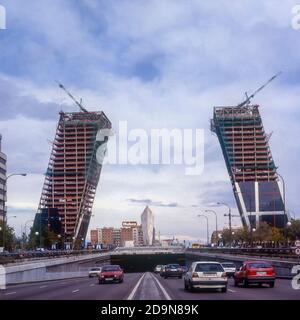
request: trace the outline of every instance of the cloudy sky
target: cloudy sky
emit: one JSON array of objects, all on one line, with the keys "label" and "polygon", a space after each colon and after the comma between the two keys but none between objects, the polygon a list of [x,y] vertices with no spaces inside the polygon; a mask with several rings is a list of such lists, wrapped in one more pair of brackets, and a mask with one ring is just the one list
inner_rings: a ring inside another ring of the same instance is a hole
[{"label": "cloudy sky", "polygon": [[[28,172],[28,178],[14,177],[8,181],[8,216],[18,216],[9,220],[18,234],[26,221],[33,219],[38,204],[51,147],[50,142],[54,135],[59,111],[77,111],[65,94],[58,89],[55,80],[61,81],[78,98],[82,97],[85,105],[89,110],[104,110],[117,132],[119,121],[128,121],[128,129],[143,128],[149,131],[154,128],[197,128],[205,130],[205,161],[203,174],[199,176],[187,176],[181,166],[158,166],[108,165],[104,167],[95,202],[91,227],[119,226],[123,219],[138,220],[145,205],[149,204],[155,215],[155,224],[161,235],[190,240],[197,239],[205,240],[205,224],[196,215],[208,207],[218,211],[221,227],[227,223],[223,215],[227,209],[213,206],[216,201],[225,201],[235,208],[228,176],[217,139],[209,130],[209,123],[214,105],[233,105],[242,101],[245,91],[251,92],[278,71],[283,71],[281,76],[253,100],[260,108],[266,131],[273,134],[270,143],[275,162],[286,181],[288,208],[297,214],[300,210],[299,199],[300,144],[299,71],[300,31],[292,28],[292,8],[298,2],[291,0],[196,1],[188,0],[113,0],[78,0],[0,0],[0,5],[6,6],[7,30],[0,30],[0,131],[3,136],[3,151],[8,155],[8,172]],[[210,215],[210,230],[214,229],[214,218]],[[235,219],[234,224],[240,225],[239,219]]]}]

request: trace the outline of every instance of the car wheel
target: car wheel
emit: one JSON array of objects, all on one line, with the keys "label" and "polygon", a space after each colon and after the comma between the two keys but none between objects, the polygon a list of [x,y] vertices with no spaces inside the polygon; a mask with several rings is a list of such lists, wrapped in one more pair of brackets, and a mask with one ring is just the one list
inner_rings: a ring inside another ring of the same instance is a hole
[{"label": "car wheel", "polygon": [[182,279],[182,276],[177,277],[180,279]]},{"label": "car wheel", "polygon": [[246,279],[244,279],[243,281],[243,285],[246,289],[249,285],[248,280]]},{"label": "car wheel", "polygon": [[234,286],[237,287],[238,287],[239,283],[235,278],[234,282]]},{"label": "car wheel", "polygon": [[227,291],[227,286],[222,288],[221,287],[221,292],[224,293],[228,292]]},{"label": "car wheel", "polygon": [[188,286],[188,290],[191,292],[195,291],[194,290],[194,288],[191,282],[189,282]]},{"label": "car wheel", "polygon": [[185,279],[184,284],[184,288],[187,292],[189,288],[188,289],[188,285]]},{"label": "car wheel", "polygon": [[119,283],[122,283],[123,281],[123,279],[121,279],[120,278]]},{"label": "car wheel", "polygon": [[164,275],[164,279],[167,279],[169,277],[165,276]]},{"label": "car wheel", "polygon": [[103,283],[102,280],[99,280],[99,284],[102,284]]},{"label": "car wheel", "polygon": [[274,288],[275,284],[274,280],[273,282],[270,282],[269,285],[270,288]]}]

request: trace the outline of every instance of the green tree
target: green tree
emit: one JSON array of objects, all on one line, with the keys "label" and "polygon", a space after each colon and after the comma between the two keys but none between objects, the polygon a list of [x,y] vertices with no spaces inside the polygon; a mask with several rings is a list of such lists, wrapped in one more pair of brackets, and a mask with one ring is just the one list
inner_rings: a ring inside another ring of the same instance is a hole
[{"label": "green tree", "polygon": [[294,240],[300,239],[300,220],[298,219],[296,220],[292,220],[290,225],[287,230],[288,238],[292,241],[296,241]]},{"label": "green tree", "polygon": [[3,241],[4,239],[4,243],[5,249],[11,251],[13,248],[15,236],[14,233],[14,229],[5,223],[4,225],[3,221],[0,221],[0,247],[3,247]]},{"label": "green tree", "polygon": [[45,248],[51,249],[52,245],[56,243],[60,240],[57,234],[50,230],[47,226],[43,226],[40,230],[41,231],[36,231],[36,229],[32,228],[30,234],[28,244],[28,248],[33,249],[40,247]]},{"label": "green tree", "polygon": [[271,239],[266,239],[269,240],[276,242],[284,242],[285,240],[285,238],[283,234],[282,230],[278,229],[280,228],[273,227],[272,229],[271,227],[271,235],[272,233]]},{"label": "green tree", "polygon": [[272,239],[272,229],[269,224],[265,222],[261,222],[255,232],[253,232],[253,240],[256,241],[271,241]]}]

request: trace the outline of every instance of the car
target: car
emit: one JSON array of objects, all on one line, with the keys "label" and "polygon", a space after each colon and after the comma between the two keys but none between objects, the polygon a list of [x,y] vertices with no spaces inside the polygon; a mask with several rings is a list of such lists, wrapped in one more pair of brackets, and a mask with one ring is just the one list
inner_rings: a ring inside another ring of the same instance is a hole
[{"label": "car", "polygon": [[230,262],[222,262],[221,264],[223,267],[228,277],[233,277],[235,273],[237,270],[237,269],[234,263]]},{"label": "car", "polygon": [[154,273],[160,273],[163,266],[164,265],[157,265],[154,269]]},{"label": "car", "polygon": [[161,277],[164,277],[166,266],[167,265],[162,265],[160,273],[159,273]]},{"label": "car", "polygon": [[274,267],[268,262],[264,261],[245,261],[241,267],[234,275],[234,284],[237,288],[241,283],[244,287],[247,287],[251,284],[257,284],[261,285],[264,284],[268,284],[272,289],[275,284],[276,275]]},{"label": "car", "polygon": [[163,276],[166,279],[170,277],[175,277],[182,278],[183,274],[183,270],[179,264],[169,264],[165,266],[165,270]]},{"label": "car", "polygon": [[90,269],[89,272],[89,278],[93,277],[98,276],[98,275],[101,271],[101,267],[94,267]]},{"label": "car", "polygon": [[124,279],[124,272],[120,266],[118,265],[106,265],[101,268],[101,272],[98,274],[99,284],[102,284],[106,282],[117,282],[122,283]]},{"label": "car", "polygon": [[190,291],[194,291],[194,289],[218,289],[225,293],[226,291],[227,293],[228,278],[226,273],[221,263],[212,261],[200,261],[196,262],[193,262],[187,273],[185,274],[184,279],[184,289]]},{"label": "car", "polygon": [[186,266],[181,266],[182,272],[185,273],[188,271],[188,267]]}]

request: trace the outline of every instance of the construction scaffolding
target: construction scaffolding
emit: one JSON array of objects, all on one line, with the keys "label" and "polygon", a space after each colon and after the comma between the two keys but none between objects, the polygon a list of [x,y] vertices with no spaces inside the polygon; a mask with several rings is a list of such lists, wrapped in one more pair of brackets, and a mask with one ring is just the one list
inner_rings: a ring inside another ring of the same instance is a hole
[{"label": "construction scaffolding", "polygon": [[[54,140],[52,144],[52,150],[44,182],[43,188],[35,221],[35,226],[41,228],[41,222],[42,212],[49,209],[54,209],[58,210],[62,230],[60,236],[64,242],[75,244],[81,243],[85,240],[90,220],[92,213],[92,209],[97,187],[99,181],[102,165],[97,161],[96,156],[97,150],[101,144],[106,142],[107,138],[103,141],[96,141],[97,132],[101,129],[111,129],[111,123],[103,112],[83,112],[67,113],[61,112]],[[46,224],[50,225],[50,216]]]},{"label": "construction scaffolding", "polygon": [[285,223],[283,198],[279,187],[275,164],[269,146],[269,140],[270,136],[265,133],[259,111],[259,105],[242,105],[244,106],[215,107],[213,119],[211,121],[211,129],[218,137],[231,181],[243,224],[249,227],[255,227],[261,221],[265,221],[276,226],[281,226]]}]

